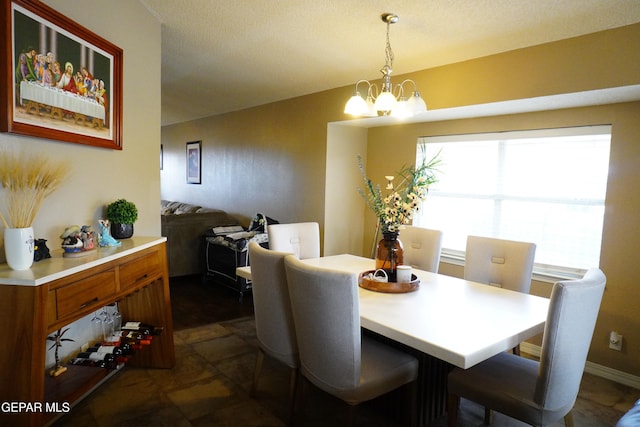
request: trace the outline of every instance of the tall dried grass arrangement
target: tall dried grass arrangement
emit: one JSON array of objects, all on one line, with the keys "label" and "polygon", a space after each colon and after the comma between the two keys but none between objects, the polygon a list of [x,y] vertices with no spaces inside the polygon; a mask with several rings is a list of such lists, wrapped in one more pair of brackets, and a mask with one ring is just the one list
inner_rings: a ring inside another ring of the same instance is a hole
[{"label": "tall dried grass arrangement", "polygon": [[43,154],[20,152],[2,151],[0,155],[0,182],[3,189],[0,198],[0,219],[6,228],[24,228],[31,227],[44,199],[54,192],[67,176],[69,171],[68,163],[56,163],[48,159]]}]

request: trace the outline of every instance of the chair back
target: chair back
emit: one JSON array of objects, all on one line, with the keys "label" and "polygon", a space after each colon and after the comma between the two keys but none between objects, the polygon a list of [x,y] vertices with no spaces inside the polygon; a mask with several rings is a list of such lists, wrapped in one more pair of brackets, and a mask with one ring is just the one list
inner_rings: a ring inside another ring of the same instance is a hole
[{"label": "chair back", "polygon": [[412,226],[408,226],[401,231],[400,238],[403,244],[403,263],[421,270],[437,273],[440,259],[443,234],[443,231]]},{"label": "chair back", "polygon": [[268,225],[267,230],[269,241],[269,248],[277,251],[293,253],[300,259],[315,258],[320,257],[320,245],[319,224],[316,222],[304,222],[302,223],[278,224],[272,224]]},{"label": "chair back", "polygon": [[577,396],[599,309],[607,278],[600,269],[594,268],[587,271],[583,279],[570,281],[560,281],[554,284],[551,295],[549,310],[544,332],[541,352],[539,372],[534,399],[540,405],[545,408],[572,407]]},{"label": "chair back", "polygon": [[257,338],[264,352],[293,368],[299,366],[298,351],[284,263],[284,259],[289,253],[275,251],[263,248],[257,242],[249,242],[249,256],[251,268],[253,301],[254,305],[255,323]]},{"label": "chair back", "polygon": [[529,293],[536,247],[534,243],[523,242],[469,235],[467,239],[465,259],[464,279],[500,287],[507,289],[524,293]]},{"label": "chair back", "polygon": [[361,337],[357,278],[352,274],[311,266],[291,255],[285,258],[285,264],[300,355],[300,368],[303,375],[321,389],[353,389],[359,384],[361,361]]}]

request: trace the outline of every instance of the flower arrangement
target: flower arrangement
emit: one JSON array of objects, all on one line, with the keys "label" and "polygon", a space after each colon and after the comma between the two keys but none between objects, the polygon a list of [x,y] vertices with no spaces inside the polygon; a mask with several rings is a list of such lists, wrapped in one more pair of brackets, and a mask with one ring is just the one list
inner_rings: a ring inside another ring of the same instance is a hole
[{"label": "flower arrangement", "polygon": [[[371,180],[367,178],[361,157],[358,155],[358,163],[360,171],[365,183],[365,190],[358,188],[367,205],[374,213],[378,219],[383,234],[400,232],[401,227],[410,223],[415,213],[419,210],[420,202],[426,199],[429,185],[437,181],[436,174],[436,167],[441,161],[438,153],[427,161],[425,155],[421,164],[417,167],[405,166],[399,171],[398,175],[401,180],[398,185],[394,185],[395,176],[385,176],[387,183],[386,189],[389,193],[383,196],[380,186],[373,184]],[[424,151],[424,144],[420,147]]]},{"label": "flower arrangement", "polygon": [[0,154],[0,183],[4,190],[0,196],[2,203],[0,207],[0,218],[5,228],[25,228],[32,227],[35,218],[44,199],[54,192],[67,176],[70,167],[65,163],[55,163],[41,154],[33,154],[22,152],[17,153],[3,150]]}]

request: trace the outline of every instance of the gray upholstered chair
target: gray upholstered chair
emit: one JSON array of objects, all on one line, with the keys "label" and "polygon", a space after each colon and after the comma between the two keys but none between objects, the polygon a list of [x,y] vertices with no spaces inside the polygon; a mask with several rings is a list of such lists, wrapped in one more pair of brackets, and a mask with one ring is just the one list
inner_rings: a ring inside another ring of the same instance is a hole
[{"label": "gray upholstered chair", "polygon": [[455,426],[457,422],[457,413],[460,397],[468,399],[534,426],[546,426],[554,424],[564,417],[566,426],[573,426],[571,411],[577,396],[607,278],[598,268],[589,269],[582,279],[556,282],[552,290],[549,309],[543,336],[540,362],[503,352],[466,370],[456,368],[448,374],[448,407],[449,427]]},{"label": "gray upholstered chair", "polygon": [[298,379],[299,361],[298,352],[285,269],[284,260],[291,253],[273,251],[262,247],[255,242],[250,242],[249,247],[249,257],[251,266],[256,334],[259,345],[250,395],[255,395],[264,359],[265,354],[283,363],[291,369],[290,384],[290,421],[292,418]]},{"label": "gray upholstered chair", "polygon": [[277,251],[293,253],[301,259],[316,258],[320,256],[320,245],[319,224],[316,222],[305,222],[301,223],[277,224],[268,225],[267,230],[269,241],[269,248]]},{"label": "gray upholstered chair", "polygon": [[407,226],[401,232],[400,236],[403,246],[403,263],[417,269],[437,273],[440,259],[443,234],[441,230],[434,230],[421,227]]},{"label": "gray upholstered chair", "polygon": [[[464,274],[464,279],[482,283],[528,294],[530,289],[536,247],[534,243],[516,241],[476,236],[468,236],[466,247]],[[516,354],[521,354],[519,345],[512,350]]]},{"label": "gray upholstered chair", "polygon": [[476,236],[468,236],[465,256],[464,279],[500,287],[524,293],[529,293],[536,247],[534,243],[523,242]]},{"label": "gray upholstered chair", "polygon": [[638,400],[631,409],[624,414],[621,419],[617,422],[615,427],[636,427],[640,426],[640,400]]},{"label": "gray upholstered chair", "polygon": [[291,255],[284,258],[300,357],[300,372],[303,382],[300,404],[300,410],[304,407],[307,381],[350,405],[349,418],[350,424],[354,422],[356,405],[375,398],[407,384],[411,384],[411,415],[416,413],[416,380],[418,372],[417,358],[361,333],[357,275],[311,266]]}]

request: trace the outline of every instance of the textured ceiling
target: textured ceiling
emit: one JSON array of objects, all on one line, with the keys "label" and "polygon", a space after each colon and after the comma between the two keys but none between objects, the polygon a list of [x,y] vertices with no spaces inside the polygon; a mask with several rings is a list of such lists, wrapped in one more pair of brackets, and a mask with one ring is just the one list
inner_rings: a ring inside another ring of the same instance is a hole
[{"label": "textured ceiling", "polygon": [[162,23],[162,124],[166,125],[241,109],[352,84],[362,78],[373,80],[380,78],[379,69],[384,63],[386,25],[380,20],[380,13],[393,12],[399,16],[399,22],[391,26],[391,44],[395,55],[394,70],[395,75],[604,30],[640,22],[640,0],[307,0],[139,0]]}]

